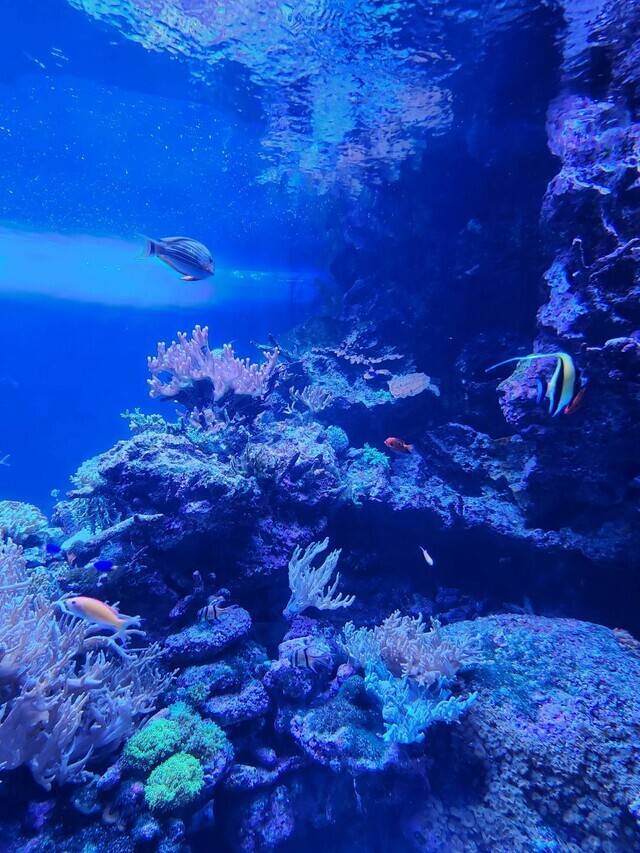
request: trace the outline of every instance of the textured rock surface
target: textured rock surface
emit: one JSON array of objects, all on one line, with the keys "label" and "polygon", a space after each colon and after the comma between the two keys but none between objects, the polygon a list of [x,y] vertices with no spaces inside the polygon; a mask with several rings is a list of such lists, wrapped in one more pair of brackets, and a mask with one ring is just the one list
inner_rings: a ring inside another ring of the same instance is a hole
[{"label": "textured rock surface", "polygon": [[406,822],[407,837],[422,851],[458,850],[462,851],[555,849],[568,851],[599,850],[636,850],[640,842],[640,823],[638,819],[640,727],[640,655],[623,647],[611,630],[587,623],[522,616],[477,619],[475,626],[494,645],[494,666],[478,670],[469,680],[479,698],[459,727],[452,731],[446,770],[440,777],[441,789]]}]

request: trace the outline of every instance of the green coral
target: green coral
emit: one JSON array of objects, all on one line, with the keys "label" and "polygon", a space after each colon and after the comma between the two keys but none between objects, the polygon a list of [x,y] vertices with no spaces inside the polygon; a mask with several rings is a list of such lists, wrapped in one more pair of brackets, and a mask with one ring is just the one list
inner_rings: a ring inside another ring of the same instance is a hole
[{"label": "green coral", "polygon": [[172,756],[154,769],[148,779],[144,789],[146,803],[152,811],[167,812],[185,807],[197,799],[204,786],[204,772],[200,761],[190,753],[181,752]]},{"label": "green coral", "polygon": [[225,733],[214,721],[200,721],[198,725],[194,727],[193,731],[186,744],[186,749],[206,761],[211,758],[222,749],[226,748],[227,740]]},{"label": "green coral", "polygon": [[204,719],[184,702],[176,702],[165,710],[165,716],[151,720],[127,742],[123,755],[124,767],[145,777],[151,769],[145,784],[145,796],[147,804],[152,810],[166,812],[181,808],[197,798],[204,784],[204,770],[206,766],[208,782],[212,782],[222,773],[233,755],[233,750],[222,728],[212,721]]},{"label": "green coral", "polygon": [[146,432],[165,433],[169,431],[169,425],[162,415],[154,413],[150,414],[143,413],[138,407],[131,411],[127,409],[119,416],[127,421],[130,431],[135,434]]},{"label": "green coral", "polygon": [[361,452],[361,461],[367,466],[376,466],[389,470],[390,464],[388,456],[366,443],[365,444]]},{"label": "green coral", "polygon": [[126,766],[147,771],[176,752],[182,746],[183,736],[179,724],[175,720],[161,718],[150,721],[139,731],[130,738],[125,747],[123,757]]}]

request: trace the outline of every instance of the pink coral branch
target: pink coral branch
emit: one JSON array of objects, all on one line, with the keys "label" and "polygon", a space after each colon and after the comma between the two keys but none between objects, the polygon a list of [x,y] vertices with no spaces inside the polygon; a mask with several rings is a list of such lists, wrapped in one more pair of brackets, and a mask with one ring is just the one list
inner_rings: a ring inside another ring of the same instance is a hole
[{"label": "pink coral branch", "polygon": [[[215,351],[209,348],[208,327],[196,326],[189,340],[186,333],[178,333],[178,339],[168,347],[162,342],[158,344],[157,356],[148,358],[148,366],[152,376],[149,382],[151,397],[175,398],[181,391],[189,388],[196,382],[205,380],[212,384],[214,401],[219,401],[228,393],[258,397],[264,396],[268,389],[268,383],[275,369],[279,354],[277,349],[265,354],[265,362],[261,365],[252,364],[249,359],[237,358],[231,345],[226,343],[221,350]],[[169,374],[169,379],[164,381],[160,378],[160,374]]]}]

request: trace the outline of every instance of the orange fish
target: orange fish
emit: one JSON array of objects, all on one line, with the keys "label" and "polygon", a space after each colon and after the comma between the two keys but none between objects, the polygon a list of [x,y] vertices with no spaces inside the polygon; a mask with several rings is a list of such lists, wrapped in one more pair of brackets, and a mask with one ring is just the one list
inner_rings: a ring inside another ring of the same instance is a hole
[{"label": "orange fish", "polygon": [[388,437],[384,442],[386,447],[397,453],[411,453],[414,446],[405,442],[397,437]]},{"label": "orange fish", "polygon": [[130,628],[140,624],[140,616],[129,616],[119,613],[116,608],[97,599],[83,596],[76,596],[69,598],[63,599],[58,602],[59,607],[65,614],[76,617],[99,628],[110,628],[117,634],[126,634]]},{"label": "orange fish", "polygon": [[569,415],[573,414],[580,409],[583,403],[586,390],[586,385],[580,389],[571,402],[565,407],[564,412],[565,415]]}]

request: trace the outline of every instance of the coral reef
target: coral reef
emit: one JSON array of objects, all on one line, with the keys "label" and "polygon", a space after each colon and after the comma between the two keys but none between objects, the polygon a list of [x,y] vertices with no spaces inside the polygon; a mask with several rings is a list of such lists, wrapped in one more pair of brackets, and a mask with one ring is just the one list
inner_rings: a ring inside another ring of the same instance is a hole
[{"label": "coral reef", "polygon": [[35,780],[47,790],[56,784],[82,780],[91,763],[117,751],[137,722],[151,713],[166,681],[158,669],[158,649],[153,647],[135,654],[113,656],[111,639],[90,633],[82,623],[67,619],[58,620],[53,604],[29,591],[29,580],[20,547],[8,540],[0,548],[0,574],[3,584],[0,589],[0,767],[9,771],[23,765],[29,768]]},{"label": "coral reef", "polygon": [[[167,348],[165,343],[159,343],[157,355],[148,359],[149,370],[152,375],[149,383],[151,397],[176,398],[199,383],[208,386],[206,391],[217,404],[229,394],[262,397],[267,393],[269,381],[276,367],[278,356],[277,349],[267,355],[264,364],[259,367],[247,360],[237,359],[230,344],[225,345],[220,352],[210,350],[208,342],[208,328],[196,326],[189,340],[186,333],[178,333],[178,342],[174,342]],[[169,375],[167,382],[162,380],[163,375]]]},{"label": "coral reef", "polygon": [[[324,848],[339,851],[630,851],[640,849],[640,622],[637,613],[640,487],[637,447],[639,404],[640,163],[638,9],[626,0],[611,0],[588,16],[578,3],[542,4],[525,41],[513,42],[512,8],[464,14],[494,32],[478,60],[477,96],[458,105],[465,129],[432,143],[427,155],[346,213],[332,263],[340,300],[285,336],[259,345],[263,362],[238,357],[229,343],[213,349],[206,326],[183,334],[148,360],[150,401],[175,403],[175,416],[127,411],[128,437],[81,464],[49,518],[32,505],[0,501],[0,815],[8,853],[96,850],[186,853],[215,848],[246,852]],[[577,368],[576,391],[555,418],[535,401],[558,362],[521,361],[492,381],[483,370],[503,357],[565,351]],[[78,595],[140,614],[146,639],[137,627],[86,623],[68,616]],[[518,80],[534,98],[497,110],[512,94],[494,86],[494,70],[511,55],[533,57],[542,42],[545,62],[521,63]],[[468,190],[451,210],[451,150]],[[403,437],[413,452],[393,455],[384,443],[389,436]],[[465,17],[452,6],[451,23],[463,28]]]}]

